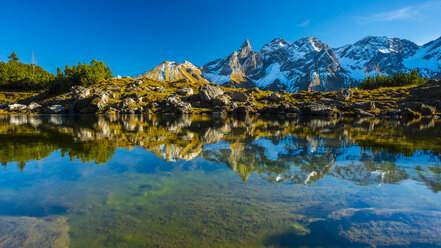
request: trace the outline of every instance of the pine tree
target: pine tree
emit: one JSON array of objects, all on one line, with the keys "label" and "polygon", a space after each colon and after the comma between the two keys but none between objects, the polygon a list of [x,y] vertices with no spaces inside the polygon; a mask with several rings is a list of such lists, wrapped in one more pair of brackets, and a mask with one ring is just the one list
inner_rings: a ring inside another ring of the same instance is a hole
[{"label": "pine tree", "polygon": [[11,60],[9,61],[13,61],[18,62],[19,58],[18,57],[13,50],[10,56],[7,57]]}]

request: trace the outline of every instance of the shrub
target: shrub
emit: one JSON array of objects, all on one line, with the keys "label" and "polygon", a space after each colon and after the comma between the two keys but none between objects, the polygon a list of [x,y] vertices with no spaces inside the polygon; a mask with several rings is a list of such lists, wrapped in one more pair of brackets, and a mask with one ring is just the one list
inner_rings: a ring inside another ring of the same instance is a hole
[{"label": "shrub", "polygon": [[52,74],[43,69],[42,67],[34,64],[27,64],[20,62],[18,58],[14,52],[9,56],[9,62],[0,62],[0,87],[5,88],[20,90],[28,90],[43,89],[48,87],[51,82],[55,79],[55,75]]},{"label": "shrub", "polygon": [[72,66],[66,65],[63,73],[59,67],[57,70],[57,75],[51,87],[50,92],[53,93],[66,91],[70,89],[73,85],[89,86],[98,82],[102,80],[113,78],[113,74],[111,70],[104,62],[93,59],[90,64],[84,63],[79,62],[76,66]]},{"label": "shrub", "polygon": [[406,73],[402,72],[398,72],[393,75],[382,75],[372,76],[368,77],[361,82],[358,86],[358,88],[363,89],[374,89],[382,87],[394,87],[412,85],[416,85],[423,84],[429,80],[420,76],[416,70]]}]

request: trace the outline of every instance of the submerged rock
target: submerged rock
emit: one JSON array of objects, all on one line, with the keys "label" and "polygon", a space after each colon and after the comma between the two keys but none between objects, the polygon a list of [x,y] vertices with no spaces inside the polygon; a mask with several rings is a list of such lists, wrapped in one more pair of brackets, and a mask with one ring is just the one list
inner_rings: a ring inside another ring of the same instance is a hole
[{"label": "submerged rock", "polygon": [[351,242],[365,244],[372,247],[397,246],[410,246],[413,244],[418,244],[426,246],[441,246],[441,237],[440,233],[441,219],[441,212],[429,211],[378,209],[368,208],[370,209],[345,209],[334,212],[327,217],[335,222],[334,225],[340,226],[338,231],[341,236]]},{"label": "submerged rock", "polygon": [[0,218],[0,247],[37,247],[60,248],[69,247],[70,242],[69,233],[69,229],[66,218],[62,217],[41,218],[29,217],[11,217],[5,216]]}]

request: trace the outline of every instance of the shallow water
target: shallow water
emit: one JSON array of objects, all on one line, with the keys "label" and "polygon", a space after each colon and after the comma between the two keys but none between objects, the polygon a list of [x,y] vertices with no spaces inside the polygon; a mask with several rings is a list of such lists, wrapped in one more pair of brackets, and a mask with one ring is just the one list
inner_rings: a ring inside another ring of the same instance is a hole
[{"label": "shallow water", "polygon": [[127,116],[117,117],[95,116],[44,116],[0,115],[0,162],[4,165],[0,176],[0,247],[270,247],[441,247],[441,121],[430,120],[414,122],[368,119],[342,120],[283,118],[262,119],[257,117],[237,119],[212,118],[207,116]]}]

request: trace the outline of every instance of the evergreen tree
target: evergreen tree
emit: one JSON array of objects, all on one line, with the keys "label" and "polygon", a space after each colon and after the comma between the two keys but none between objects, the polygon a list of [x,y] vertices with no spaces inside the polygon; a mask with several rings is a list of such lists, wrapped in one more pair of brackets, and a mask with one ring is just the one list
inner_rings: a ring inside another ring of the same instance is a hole
[{"label": "evergreen tree", "polygon": [[13,61],[18,62],[19,58],[18,57],[13,50],[10,56],[7,57],[11,60],[9,61]]}]

